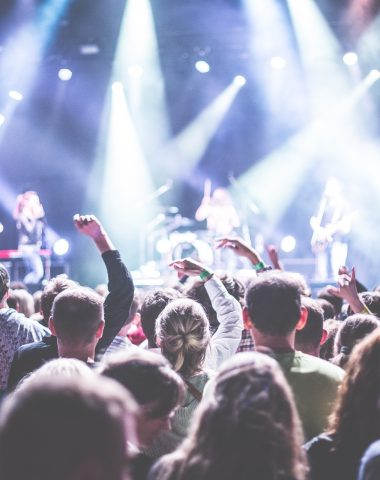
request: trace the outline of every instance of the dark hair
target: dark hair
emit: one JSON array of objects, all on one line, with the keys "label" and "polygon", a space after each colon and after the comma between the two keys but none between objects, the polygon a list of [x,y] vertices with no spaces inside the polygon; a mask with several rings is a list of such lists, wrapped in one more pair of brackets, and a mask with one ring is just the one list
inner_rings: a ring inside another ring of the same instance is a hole
[{"label": "dark hair", "polygon": [[345,321],[341,322],[335,337],[334,348],[334,358],[330,361],[344,369],[346,365],[353,349],[356,344],[380,326],[380,321],[376,316],[367,314],[355,314],[346,318]]},{"label": "dark hair", "polygon": [[211,390],[198,409],[189,435],[176,452],[163,458],[155,467],[157,480],[228,480],[235,478],[242,480],[260,479],[297,480],[305,479],[307,470],[305,456],[302,447],[302,436],[300,423],[290,388],[277,362],[266,355],[258,353],[239,353],[224,363],[212,384]]},{"label": "dark hair", "polygon": [[[211,301],[205,287],[204,282],[196,281],[189,288],[185,290],[185,295],[201,304],[205,311],[209,321],[211,333],[213,333],[217,330],[219,323],[215,310],[213,309]],[[226,274],[224,274],[219,277],[229,294],[233,296],[243,306],[244,302],[245,288],[244,284],[236,278]]]},{"label": "dark hair", "polygon": [[139,405],[143,406],[149,404],[154,404],[150,413],[150,417],[161,417],[170,413],[182,402],[184,391],[183,381],[173,370],[166,359],[160,355],[147,351],[141,350],[141,352],[137,351],[129,352],[121,352],[108,356],[104,361],[100,369],[100,373],[119,382],[133,394]]},{"label": "dark hair", "polygon": [[61,292],[67,289],[72,288],[76,288],[80,285],[78,283],[70,279],[64,274],[55,277],[48,281],[42,292],[40,302],[40,306],[41,310],[44,320],[44,324],[47,326],[49,319],[51,315],[52,308],[55,297]]},{"label": "dark hair", "polygon": [[155,340],[155,330],[156,320],[159,315],[170,302],[176,299],[183,297],[181,293],[174,289],[170,288],[162,288],[147,293],[141,305],[141,325],[150,347],[152,348],[157,346]]},{"label": "dark hair", "polygon": [[10,280],[9,275],[7,270],[4,266],[0,264],[0,300],[1,302],[8,291],[10,287]]},{"label": "dark hair", "polygon": [[300,319],[301,311],[301,288],[299,282],[295,279],[293,275],[285,272],[266,272],[258,277],[248,286],[246,294],[246,305],[249,316],[256,329],[266,335],[286,335],[294,329]]},{"label": "dark hair", "polygon": [[302,351],[306,348],[309,346],[316,349],[320,344],[323,333],[323,323],[324,319],[323,315],[323,311],[317,301],[307,297],[302,297],[301,304],[306,308],[308,313],[307,318],[307,322],[302,330],[297,330],[295,340],[296,344],[296,348]]},{"label": "dark hair", "polygon": [[341,322],[335,319],[329,319],[325,321],[323,326],[327,333],[327,338],[323,345],[322,344],[320,348],[320,352],[319,356],[323,359],[329,361],[333,357],[333,353],[334,343],[335,337]]},{"label": "dark hair", "polygon": [[318,291],[317,296],[318,299],[322,299],[326,300],[332,304],[334,308],[335,312],[335,317],[338,317],[341,312],[343,303],[342,299],[334,295],[329,292],[329,287],[325,287]]},{"label": "dark hair", "polygon": [[62,341],[73,345],[88,344],[93,340],[100,323],[103,319],[104,315],[103,308],[103,298],[91,289],[83,287],[78,287],[65,290],[57,295],[54,301],[52,311],[52,316],[57,336]]},{"label": "dark hair", "polygon": [[350,463],[353,471],[357,471],[360,459],[367,447],[380,436],[380,415],[379,410],[380,384],[378,380],[380,376],[380,330],[376,329],[364,339],[355,346],[346,367],[346,374],[341,385],[337,402],[330,423],[331,433],[334,437],[334,450],[336,454],[343,457],[346,464]]},{"label": "dark hair", "polygon": [[105,474],[97,478],[110,479],[121,479],[125,465],[127,440],[134,441],[134,418],[137,408],[131,396],[120,386],[108,379],[95,377],[59,378],[47,375],[26,382],[14,393],[5,400],[0,413],[0,477],[5,480],[17,480],[28,478],[43,480],[65,480],[73,477],[84,464],[93,463]]},{"label": "dark hair", "polygon": [[[367,292],[363,292],[359,294],[359,296],[362,302],[368,307],[371,312],[379,318],[380,318],[380,292],[374,291],[376,292],[369,291]],[[349,315],[352,315],[354,313],[350,307],[349,306],[348,311]]]},{"label": "dark hair", "polygon": [[322,298],[317,298],[316,300],[321,307],[323,311],[324,320],[333,319],[335,318],[335,309],[332,303]]}]

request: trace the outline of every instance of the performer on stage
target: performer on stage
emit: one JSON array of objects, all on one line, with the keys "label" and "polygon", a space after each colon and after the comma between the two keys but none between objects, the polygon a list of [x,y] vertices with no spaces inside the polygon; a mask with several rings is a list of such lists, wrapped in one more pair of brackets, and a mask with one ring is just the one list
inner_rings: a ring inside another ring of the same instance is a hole
[{"label": "performer on stage", "polygon": [[226,189],[220,188],[215,189],[211,196],[211,182],[208,178],[205,183],[203,199],[195,214],[195,220],[200,221],[207,220],[207,230],[216,236],[216,237],[230,235],[234,229],[240,226],[240,220],[229,193]]},{"label": "performer on stage", "polygon": [[310,222],[313,232],[311,242],[312,250],[315,255],[316,261],[315,280],[324,281],[337,277],[339,268],[346,264],[348,250],[347,235],[351,229],[351,224],[352,212],[348,212],[348,205],[342,194],[342,185],[336,180],[332,178],[327,181],[319,206],[317,216],[311,217]]},{"label": "performer on stage", "polygon": [[22,194],[18,195],[14,215],[19,235],[19,241],[18,248],[22,254],[27,270],[26,275],[23,280],[26,285],[36,285],[40,282],[44,275],[44,270],[42,261],[40,255],[40,250],[44,239],[46,224],[44,209],[40,201],[38,194],[34,191],[27,191]]},{"label": "performer on stage", "polygon": [[[211,196],[211,181],[207,178],[204,188],[204,195],[202,201],[195,214],[195,220],[200,221],[207,220],[207,229],[212,241],[214,241],[221,237],[224,237],[236,234],[234,230],[240,226],[240,220],[229,193],[226,189],[220,188],[215,189]],[[214,268],[233,270],[236,266],[237,257],[230,251],[223,249],[217,249],[214,253]]]}]

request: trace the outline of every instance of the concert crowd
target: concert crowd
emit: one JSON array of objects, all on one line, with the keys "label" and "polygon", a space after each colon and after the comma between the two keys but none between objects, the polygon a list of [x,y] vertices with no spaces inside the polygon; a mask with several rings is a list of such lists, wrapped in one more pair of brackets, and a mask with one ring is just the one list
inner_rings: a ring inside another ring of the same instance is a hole
[{"label": "concert crowd", "polygon": [[[33,295],[27,291],[32,278],[14,284],[7,269],[0,263],[0,479],[5,480],[369,480],[380,479],[380,289],[370,290],[360,283],[360,272],[342,265],[335,273],[337,281],[312,295],[303,275],[284,270],[276,247],[268,248],[269,266],[258,251],[229,228],[219,231],[214,251],[225,253],[250,265],[251,274],[248,280],[236,267],[233,274],[195,258],[175,258],[167,268],[177,271],[178,281],[158,288],[137,289],[118,249],[95,215],[75,215],[73,225],[99,252],[99,266],[108,278],[107,287],[88,288],[62,274],[50,279]],[[20,233],[20,247],[38,282],[43,274],[38,256],[44,213],[35,191],[19,197],[15,215]],[[211,195],[207,190],[197,215],[212,224],[209,212]],[[226,211],[224,194],[219,192],[220,211]],[[239,224],[233,211],[229,212],[233,228]],[[32,224],[41,232],[31,240]]]}]

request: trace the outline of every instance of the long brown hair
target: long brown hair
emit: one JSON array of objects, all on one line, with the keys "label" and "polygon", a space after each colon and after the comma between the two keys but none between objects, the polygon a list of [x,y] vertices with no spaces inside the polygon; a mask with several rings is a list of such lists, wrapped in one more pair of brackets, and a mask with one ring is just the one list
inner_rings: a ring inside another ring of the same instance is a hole
[{"label": "long brown hair", "polygon": [[331,433],[334,437],[334,450],[338,455],[350,452],[345,461],[350,462],[355,466],[367,447],[380,436],[380,419],[379,410],[380,388],[380,329],[377,329],[355,347],[347,364],[345,377],[340,390],[337,404],[330,421]]},{"label": "long brown hair", "polygon": [[306,463],[302,449],[302,437],[300,423],[290,389],[278,364],[268,356],[258,353],[243,353],[237,355],[224,364],[216,378],[210,394],[200,406],[188,438],[176,452],[163,458],[157,466],[154,478],[161,480],[229,480],[235,477],[241,480],[304,480],[306,476]]}]

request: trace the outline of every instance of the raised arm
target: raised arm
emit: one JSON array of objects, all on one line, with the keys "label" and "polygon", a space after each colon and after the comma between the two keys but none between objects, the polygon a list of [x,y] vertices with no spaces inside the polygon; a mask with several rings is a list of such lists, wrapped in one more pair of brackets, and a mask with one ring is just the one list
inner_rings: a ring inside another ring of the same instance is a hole
[{"label": "raised arm", "polygon": [[329,292],[334,295],[345,300],[349,304],[351,308],[354,313],[363,313],[372,314],[368,307],[362,302],[359,296],[357,289],[355,268],[352,268],[351,272],[347,269],[348,268],[344,266],[339,269],[339,274],[336,287],[333,286],[329,287]]},{"label": "raised arm", "polygon": [[98,343],[96,349],[97,355],[102,355],[106,350],[125,323],[133,300],[134,290],[133,280],[127,268],[121,259],[120,254],[115,248],[106,231],[98,219],[93,215],[74,215],[74,224],[79,232],[92,238],[98,250],[102,256],[104,262],[107,269],[108,279],[108,287],[109,293],[106,298],[104,304],[104,312],[105,326],[102,337]]},{"label": "raised arm", "polygon": [[229,294],[221,281],[213,273],[211,269],[192,259],[188,258],[172,262],[170,265],[174,268],[181,274],[192,276],[199,276],[205,283],[205,287],[217,316],[219,323],[219,327],[211,339],[211,352],[206,358],[206,367],[216,370],[223,362],[235,354],[240,343],[241,339],[241,333],[243,329],[242,310],[240,304],[233,296]]},{"label": "raised arm", "polygon": [[234,251],[236,255],[246,258],[250,261],[254,269],[258,272],[264,271],[272,268],[267,266],[266,265],[259,253],[251,246],[242,239],[238,237],[226,237],[217,240],[216,248],[228,248]]}]

